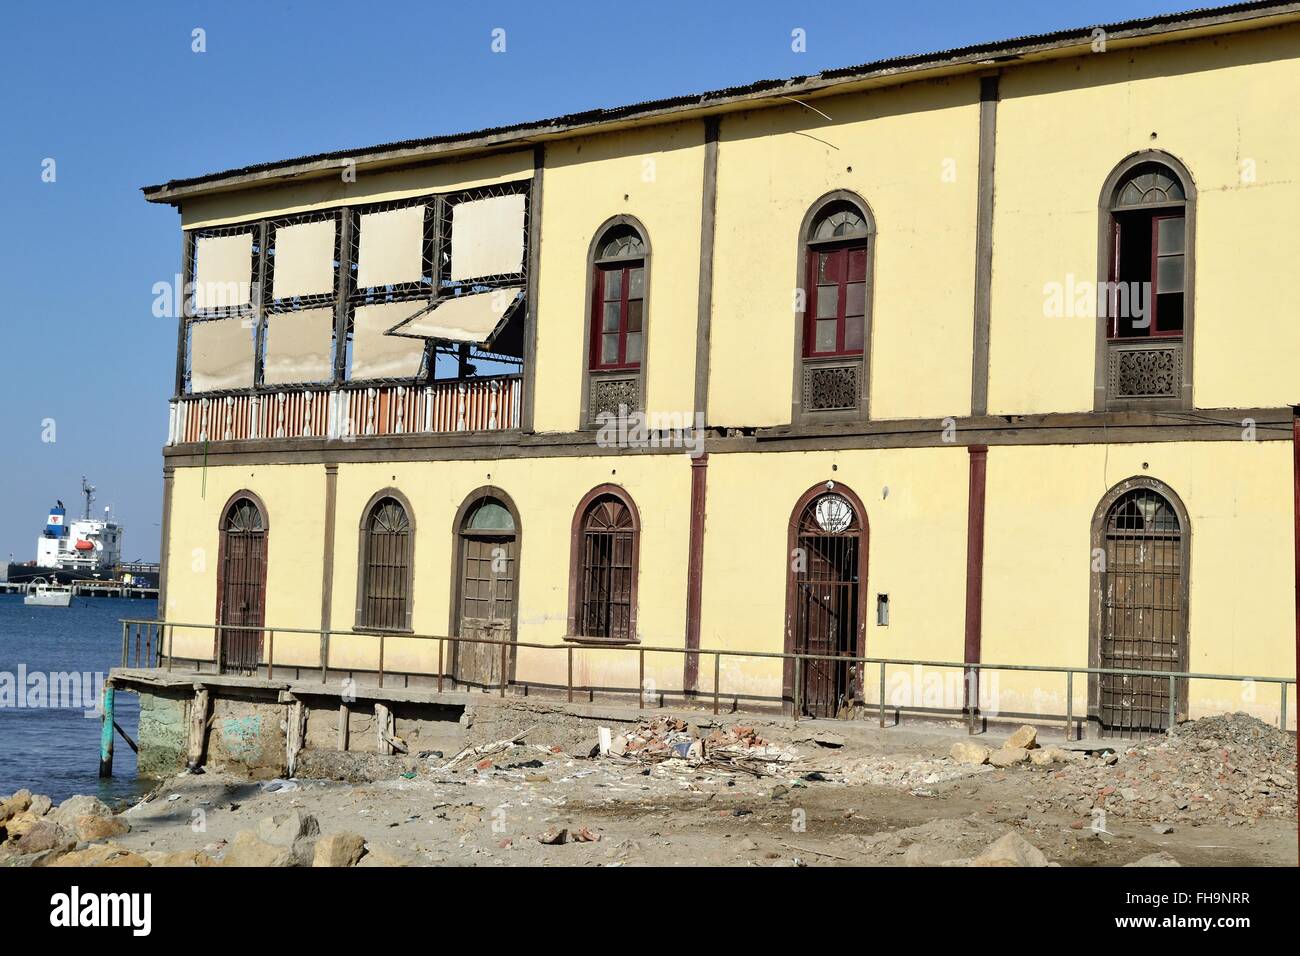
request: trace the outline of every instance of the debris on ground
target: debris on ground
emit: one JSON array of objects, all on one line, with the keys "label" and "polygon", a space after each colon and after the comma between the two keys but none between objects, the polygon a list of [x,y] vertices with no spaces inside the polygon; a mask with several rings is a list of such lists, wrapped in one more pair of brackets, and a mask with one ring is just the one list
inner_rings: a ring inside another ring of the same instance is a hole
[{"label": "debris on ground", "polygon": [[1162,822],[1253,824],[1262,818],[1294,819],[1296,813],[1295,741],[1291,735],[1244,713],[1209,716],[1180,724],[1171,733],[1132,743],[1107,756],[1077,761],[1045,774],[1038,800],[1043,807],[1066,807],[1082,813],[1097,808],[1115,816]]},{"label": "debris on ground", "polygon": [[738,724],[725,729],[714,729],[705,737],[701,737],[697,729],[681,718],[662,715],[638,724],[634,729],[610,738],[608,745],[598,748],[602,756],[653,764],[680,760],[684,768],[720,768],[746,772],[759,776],[778,773],[782,765],[794,763],[801,758],[794,752],[777,747],[760,736],[753,727]]}]

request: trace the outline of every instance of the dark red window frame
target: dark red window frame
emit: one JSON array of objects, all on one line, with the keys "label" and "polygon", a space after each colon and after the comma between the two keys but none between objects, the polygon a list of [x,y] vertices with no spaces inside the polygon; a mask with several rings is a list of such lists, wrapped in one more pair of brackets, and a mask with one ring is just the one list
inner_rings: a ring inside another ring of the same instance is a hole
[{"label": "dark red window frame", "polygon": [[[644,356],[644,296],[645,259],[640,258],[607,263],[596,263],[592,286],[593,291],[589,368],[594,371],[639,370]],[[618,302],[618,329],[606,331],[604,324],[606,303]],[[613,361],[602,361],[604,339],[606,335],[617,335],[617,358]],[[609,280],[612,274],[619,274],[619,296],[614,299],[605,299]],[[633,270],[642,270],[642,287],[640,295],[631,296],[631,277]],[[639,336],[640,353],[636,358],[628,359],[628,334]],[[641,316],[637,329],[629,328],[633,310],[632,303],[638,303]]]},{"label": "dark red window frame", "polygon": [[[821,243],[808,245],[806,269],[807,306],[804,313],[803,357],[808,358],[840,357],[862,356],[865,344],[866,280],[869,251],[867,239],[854,239],[838,243]],[[827,316],[820,321],[835,320],[835,348],[828,350],[817,350],[817,337],[819,289],[819,266],[823,255],[831,256],[835,278],[833,282],[821,282],[825,286],[835,285],[836,304],[834,316]],[[849,286],[861,283],[863,290],[862,310],[852,315],[859,321],[858,333],[865,341],[855,346],[847,345]]]},{"label": "dark red window frame", "polygon": [[[1109,279],[1111,283],[1141,281],[1149,282],[1150,289],[1148,301],[1150,312],[1150,323],[1145,329],[1131,330],[1126,334],[1120,335],[1120,324],[1122,317],[1118,315],[1117,291],[1110,290],[1108,336],[1111,340],[1129,340],[1149,338],[1176,338],[1185,335],[1186,311],[1187,258],[1186,237],[1186,212],[1183,208],[1162,209],[1112,213],[1111,255],[1110,260]],[[1184,261],[1181,323],[1175,328],[1161,328],[1159,311],[1158,272],[1158,261],[1160,257],[1159,234],[1160,223],[1167,220],[1184,220],[1184,247],[1180,255]],[[1149,230],[1149,262],[1145,277],[1122,277],[1122,237],[1125,230],[1125,219],[1146,219]]]}]

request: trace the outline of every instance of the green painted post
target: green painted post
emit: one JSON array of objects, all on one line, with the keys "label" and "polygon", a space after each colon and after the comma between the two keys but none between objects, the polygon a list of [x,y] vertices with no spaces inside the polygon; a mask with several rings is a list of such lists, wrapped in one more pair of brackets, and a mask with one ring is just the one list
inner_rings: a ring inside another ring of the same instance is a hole
[{"label": "green painted post", "polygon": [[110,685],[105,685],[103,692],[103,708],[101,732],[101,752],[99,770],[99,778],[112,777],[113,748],[114,736],[114,688]]}]

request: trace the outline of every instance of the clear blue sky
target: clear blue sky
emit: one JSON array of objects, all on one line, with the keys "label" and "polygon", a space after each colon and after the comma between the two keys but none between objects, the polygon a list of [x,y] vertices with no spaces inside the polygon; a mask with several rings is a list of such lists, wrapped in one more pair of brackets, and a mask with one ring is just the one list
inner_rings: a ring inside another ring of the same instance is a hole
[{"label": "clear blue sky", "polygon": [[[6,298],[0,347],[0,559],[30,560],[47,508],[60,497],[73,509],[82,473],[89,476],[126,526],[125,558],[157,559],[163,444],[174,364],[175,324],[151,315],[153,283],[172,279],[180,261],[177,213],[142,201],[139,186],[267,160],[496,125],[799,74],[877,59],[1199,6],[1192,0],[1037,0],[790,3],[760,0],[738,3],[668,0],[662,3],[416,2],[140,1],[126,3],[6,4],[0,43],[0,264]],[[207,52],[191,52],[191,30],[206,30]],[[791,52],[791,30],[806,30],[807,52]],[[506,30],[506,53],[491,52],[491,31]],[[42,162],[56,161],[56,182],[42,182]],[[55,421],[55,442],[41,440],[46,418]]]}]

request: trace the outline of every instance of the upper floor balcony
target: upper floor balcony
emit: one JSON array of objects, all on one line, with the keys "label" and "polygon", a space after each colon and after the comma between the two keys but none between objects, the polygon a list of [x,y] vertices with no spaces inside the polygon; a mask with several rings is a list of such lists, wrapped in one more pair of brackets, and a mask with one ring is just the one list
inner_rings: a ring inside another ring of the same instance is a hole
[{"label": "upper floor balcony", "polygon": [[360,384],[309,386],[221,395],[185,395],[170,402],[168,445],[242,440],[308,438],[347,441],[358,437],[482,431],[506,431],[519,428],[522,387],[521,375],[500,376],[437,382],[428,385]]}]

